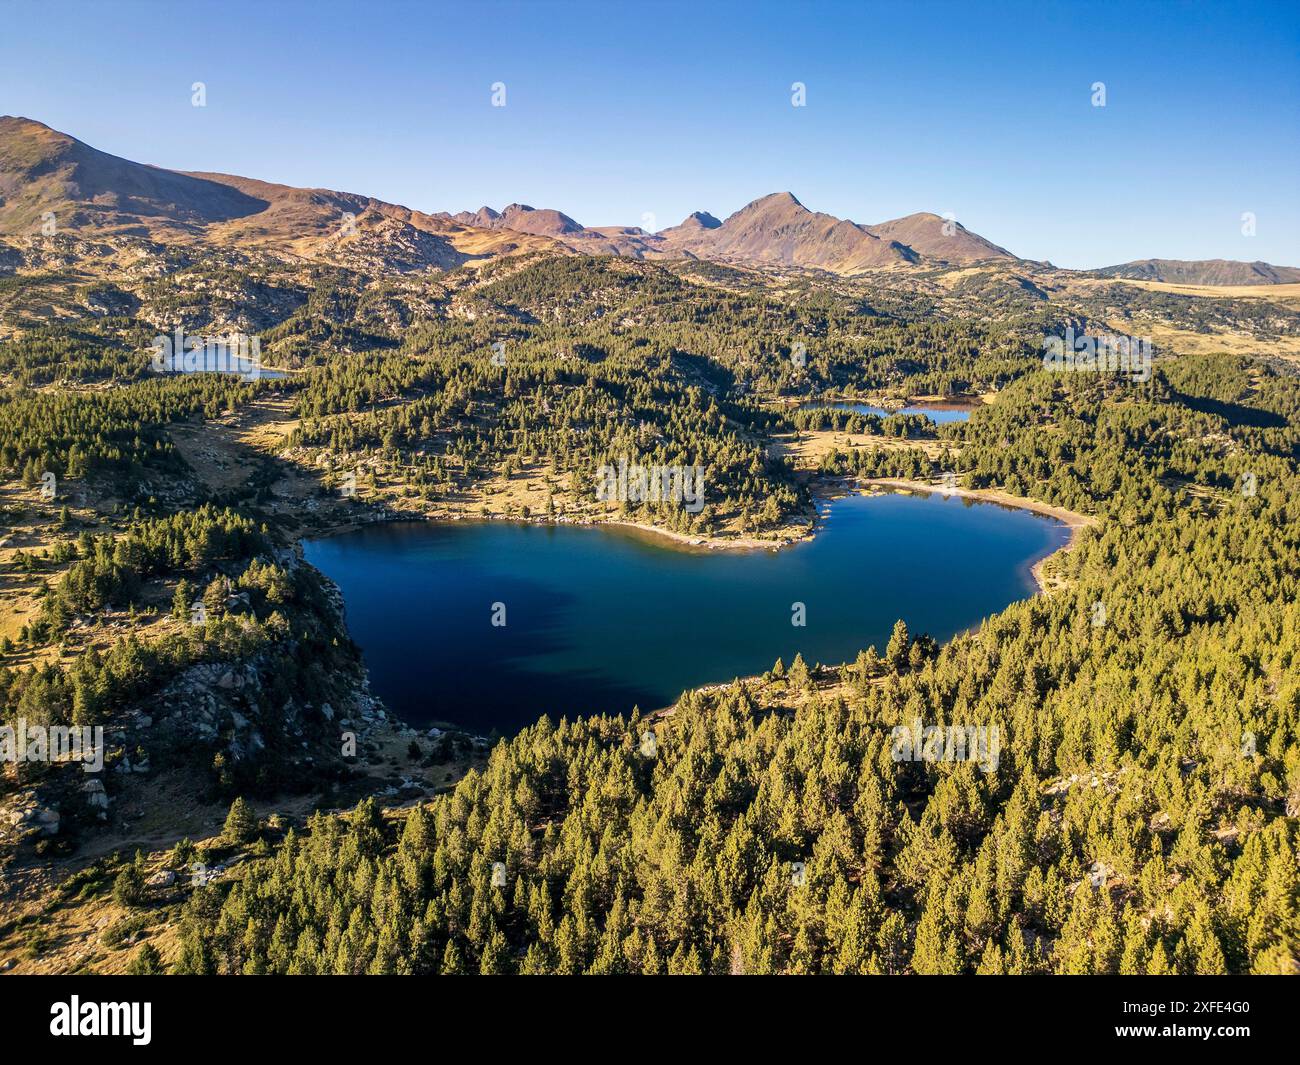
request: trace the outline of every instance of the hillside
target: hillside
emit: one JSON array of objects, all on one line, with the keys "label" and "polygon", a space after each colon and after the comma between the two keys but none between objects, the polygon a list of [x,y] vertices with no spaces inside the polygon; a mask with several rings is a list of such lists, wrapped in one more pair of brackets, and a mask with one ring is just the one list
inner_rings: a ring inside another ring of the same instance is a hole
[{"label": "hillside", "polygon": [[1143,280],[1189,285],[1243,286],[1267,284],[1284,284],[1300,282],[1300,268],[1279,266],[1259,261],[1245,262],[1218,259],[1193,261],[1161,259],[1146,259],[1098,269],[1090,272],[1101,277]]},{"label": "hillside", "polygon": [[845,220],[807,210],[791,193],[785,192],[762,197],[745,206],[715,227],[697,226],[670,231],[669,246],[706,258],[813,268],[844,274],[860,273],[870,269],[900,266],[917,261],[917,255],[903,245],[882,239]]},{"label": "hillside", "polygon": [[492,231],[454,223],[361,195],[322,189],[300,189],[243,177],[212,173],[184,173],[140,164],[112,156],[29,119],[0,117],[0,236],[23,237],[38,233],[45,213],[51,211],[60,230],[86,238],[138,238],[165,244],[261,250],[342,262],[359,255],[386,260],[397,269],[452,268],[472,258],[556,248],[554,243],[534,234]]},{"label": "hillside", "polygon": [[968,230],[959,223],[928,212],[922,212],[887,222],[863,227],[883,240],[895,241],[909,247],[926,258],[957,264],[964,264],[991,259],[1016,260],[1015,256],[1007,250]]},{"label": "hillside", "polygon": [[38,228],[46,211],[62,217],[64,225],[91,232],[130,232],[139,234],[198,233],[211,224],[255,214],[266,209],[270,204],[223,183],[130,162],[97,150],[65,134],[28,119],[0,116],[0,233],[16,234]]}]

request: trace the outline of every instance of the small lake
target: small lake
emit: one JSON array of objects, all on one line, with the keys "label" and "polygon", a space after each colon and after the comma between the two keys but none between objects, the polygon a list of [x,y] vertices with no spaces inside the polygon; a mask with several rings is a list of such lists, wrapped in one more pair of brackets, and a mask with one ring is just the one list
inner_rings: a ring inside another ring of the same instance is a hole
[{"label": "small lake", "polygon": [[[346,599],[348,629],[363,651],[374,691],[403,719],[416,725],[445,720],[478,731],[513,732],[547,714],[557,718],[654,709],[671,704],[684,689],[761,673],[780,656],[788,666],[798,651],[809,664],[847,662],[872,643],[882,652],[897,618],[943,641],[1036,590],[1030,566],[1068,541],[1067,528],[1039,515],[954,496],[889,494],[845,498],[822,506],[829,515],[813,540],[776,551],[741,552],[680,548],[659,537],[611,527],[479,522],[377,524],[304,544],[306,558],[336,582]],[[791,625],[794,602],[805,604],[806,627]],[[505,604],[505,626],[491,624],[496,603]]]},{"label": "small lake", "polygon": [[922,414],[936,424],[967,421],[976,405],[968,403],[948,402],[915,402],[894,411],[870,404],[847,401],[824,401],[801,404],[800,409],[830,409],[850,411],[861,414],[872,414],[883,418],[895,414]]}]

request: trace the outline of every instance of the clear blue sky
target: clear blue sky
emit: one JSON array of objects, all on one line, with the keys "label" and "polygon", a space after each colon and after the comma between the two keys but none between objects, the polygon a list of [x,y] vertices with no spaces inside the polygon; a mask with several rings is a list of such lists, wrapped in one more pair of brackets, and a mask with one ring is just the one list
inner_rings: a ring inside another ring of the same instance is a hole
[{"label": "clear blue sky", "polygon": [[[660,229],[701,208],[723,217],[759,195],[790,189],[807,207],[870,223],[917,211],[953,212],[962,223],[1023,256],[1084,268],[1144,257],[1257,259],[1300,266],[1300,2],[1188,3],[818,3],[486,3],[98,2],[0,0],[0,112],[33,117],[114,154],[178,169],[223,171],[287,183],[361,192],[431,212],[519,202],[559,208],[588,225],[637,224],[650,212]],[[207,83],[207,107],[191,107],[192,82]],[[1257,236],[1243,237],[1240,218],[1248,210],[1257,216]],[[791,107],[790,86],[807,85],[807,107]],[[491,107],[490,85],[507,86],[507,107]],[[1091,107],[1091,85],[1106,84],[1107,107]]]}]

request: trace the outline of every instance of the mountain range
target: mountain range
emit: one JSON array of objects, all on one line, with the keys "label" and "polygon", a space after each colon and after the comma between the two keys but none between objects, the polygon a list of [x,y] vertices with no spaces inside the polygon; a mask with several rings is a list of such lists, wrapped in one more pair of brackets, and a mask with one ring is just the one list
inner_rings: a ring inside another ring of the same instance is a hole
[{"label": "mountain range", "polygon": [[1094,271],[1099,276],[1139,280],[1149,280],[1169,283],[1230,286],[1279,284],[1300,282],[1300,268],[1271,265],[1263,261],[1246,262],[1217,259],[1191,262],[1165,259],[1148,259],[1131,262]]},{"label": "mountain range", "polygon": [[[636,226],[586,226],[559,210],[511,204],[498,211],[484,205],[476,211],[424,213],[362,195],[323,189],[296,188],[228,174],[173,171],[116,157],[30,119],[0,116],[0,237],[34,237],[51,215],[59,229],[85,238],[136,237],[154,242],[263,248],[308,259],[371,259],[395,270],[446,269],[478,260],[533,251],[657,258],[695,258],[747,266],[820,270],[849,277],[874,271],[961,266],[989,262],[1022,263],[1013,253],[948,218],[925,211],[876,224],[863,224],[807,209],[791,192],[778,192],[758,198],[722,220],[699,210],[675,226],[652,233]],[[1097,276],[1191,284],[1250,285],[1300,282],[1300,269],[1260,263],[1149,259],[1082,273]]]}]

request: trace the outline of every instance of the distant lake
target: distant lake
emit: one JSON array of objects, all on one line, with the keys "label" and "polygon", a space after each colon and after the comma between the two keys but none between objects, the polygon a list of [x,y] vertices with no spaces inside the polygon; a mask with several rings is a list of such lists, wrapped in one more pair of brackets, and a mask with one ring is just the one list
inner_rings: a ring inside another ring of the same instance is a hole
[{"label": "distant lake", "polygon": [[[1068,529],[1036,514],[956,497],[888,494],[850,497],[828,504],[829,517],[812,541],[773,551],[740,552],[677,548],[661,537],[608,527],[479,522],[377,524],[304,544],[306,559],[338,583],[346,600],[348,629],[363,651],[374,691],[403,719],[413,724],[448,721],[479,731],[513,732],[547,714],[555,718],[653,709],[673,703],[684,689],[761,673],[780,656],[788,666],[798,651],[809,664],[850,661],[871,643],[882,652],[897,618],[943,641],[1036,590],[1029,567],[1067,541]],[[791,626],[794,602],[805,604],[806,628]],[[506,626],[492,626],[493,603],[505,604]]]},{"label": "distant lake", "polygon": [[246,368],[234,369],[202,368],[198,370],[164,370],[159,372],[167,374],[192,373],[215,373],[227,376],[235,376],[247,381],[264,380],[279,380],[286,379],[288,375],[284,371],[259,367],[244,367]]},{"label": "distant lake", "polygon": [[805,402],[800,409],[827,409],[846,410],[861,414],[869,414],[885,417],[895,414],[922,414],[937,424],[943,424],[968,420],[975,405],[970,403],[948,402],[916,402],[893,411],[869,404],[846,401]]}]

